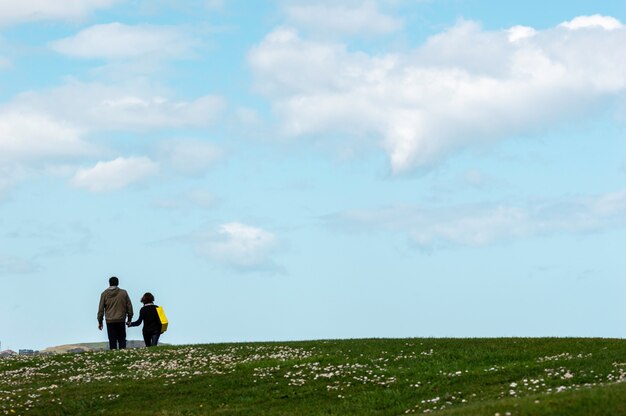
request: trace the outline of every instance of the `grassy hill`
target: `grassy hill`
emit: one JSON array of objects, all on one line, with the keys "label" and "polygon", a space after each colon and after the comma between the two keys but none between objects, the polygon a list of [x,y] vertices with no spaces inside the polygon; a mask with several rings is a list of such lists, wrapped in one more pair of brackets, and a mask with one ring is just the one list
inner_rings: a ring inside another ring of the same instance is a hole
[{"label": "grassy hill", "polygon": [[199,414],[240,415],[374,415],[394,415],[434,413],[440,415],[626,415],[626,339],[599,339],[514,338],[510,339],[372,339],[271,343],[226,344],[175,346],[120,351],[10,358],[0,359],[0,414],[69,415],[194,415]]}]

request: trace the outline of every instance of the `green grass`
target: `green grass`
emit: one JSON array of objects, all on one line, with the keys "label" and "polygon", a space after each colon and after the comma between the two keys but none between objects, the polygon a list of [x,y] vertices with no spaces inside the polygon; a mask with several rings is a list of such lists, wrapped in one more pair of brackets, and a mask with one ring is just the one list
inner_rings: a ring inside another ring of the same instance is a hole
[{"label": "green grass", "polygon": [[194,345],[132,350],[0,359],[0,414],[67,415],[270,415],[393,415],[435,413],[439,415],[626,415],[626,339],[509,338],[505,339],[372,339],[268,343]]}]

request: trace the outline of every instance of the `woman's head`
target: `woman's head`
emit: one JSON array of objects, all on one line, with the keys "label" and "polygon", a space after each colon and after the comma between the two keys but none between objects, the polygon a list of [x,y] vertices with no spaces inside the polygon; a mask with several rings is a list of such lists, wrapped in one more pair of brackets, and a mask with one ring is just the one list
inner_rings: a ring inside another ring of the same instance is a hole
[{"label": "woman's head", "polygon": [[155,299],[153,295],[150,292],[146,292],[142,297],[140,301],[144,304],[153,303]]}]

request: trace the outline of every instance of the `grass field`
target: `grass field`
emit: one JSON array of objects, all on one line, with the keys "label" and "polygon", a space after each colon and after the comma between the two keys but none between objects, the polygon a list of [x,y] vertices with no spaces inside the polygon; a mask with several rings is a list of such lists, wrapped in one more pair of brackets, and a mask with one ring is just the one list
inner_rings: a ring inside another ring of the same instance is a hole
[{"label": "grass field", "polygon": [[505,339],[373,339],[296,342],[174,346],[120,351],[5,358],[0,360],[0,414],[71,415],[194,415],[199,414],[240,415],[394,415],[435,413],[439,415],[626,415],[626,340],[616,339],[509,338]]}]

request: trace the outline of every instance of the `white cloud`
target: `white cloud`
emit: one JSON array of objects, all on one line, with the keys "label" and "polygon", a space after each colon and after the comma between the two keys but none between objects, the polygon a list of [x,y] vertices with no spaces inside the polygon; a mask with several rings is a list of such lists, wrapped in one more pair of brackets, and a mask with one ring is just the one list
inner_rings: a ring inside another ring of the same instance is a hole
[{"label": "white cloud", "polygon": [[608,31],[603,26],[587,24],[588,30],[572,30],[563,26],[545,30],[515,27],[509,30],[485,31],[477,23],[462,21],[449,30],[434,36],[415,50],[394,54],[374,55],[360,51],[350,51],[345,44],[303,39],[296,30],[283,27],[272,32],[248,54],[258,90],[270,98],[284,135],[297,136],[333,133],[338,132],[364,138],[378,137],[380,145],[388,155],[393,172],[400,173],[419,168],[429,168],[457,151],[479,143],[488,143],[518,134],[527,134],[570,117],[579,117],[600,101],[623,93],[626,88],[626,57],[623,46],[626,42],[626,29],[620,26]]},{"label": "white cloud", "polygon": [[[64,163],[88,156],[92,157],[102,153],[104,149],[89,142],[86,138],[94,133],[105,131],[145,131],[164,128],[205,128],[212,124],[224,105],[221,97],[207,96],[188,101],[168,97],[168,91],[158,87],[136,83],[110,85],[69,81],[66,85],[46,91],[22,93],[0,107],[0,172],[3,176],[0,182],[0,190],[4,190],[29,176],[41,174],[67,175]],[[210,166],[219,156],[219,149],[209,145],[198,145],[193,152],[193,143],[174,147],[167,158],[169,164],[181,172],[196,174]]]},{"label": "white cloud", "polygon": [[66,85],[46,91],[23,93],[12,100],[10,108],[21,109],[35,109],[43,113],[51,114],[61,119],[68,120],[86,130],[145,130],[168,127],[205,127],[211,125],[224,106],[224,100],[218,96],[207,95],[189,101],[168,97],[169,92],[157,86],[138,83],[124,83],[111,85],[70,81]]},{"label": "white cloud", "polygon": [[518,26],[511,27],[508,31],[508,39],[510,42],[514,42],[534,36],[536,34],[536,30],[534,28],[525,26]]},{"label": "white cloud", "polygon": [[288,21],[296,26],[314,30],[320,33],[359,34],[376,34],[393,32],[402,28],[403,24],[400,19],[381,13],[375,1],[335,2],[322,2],[298,4],[291,4],[286,7],[286,13]]},{"label": "white cloud", "polygon": [[98,153],[99,149],[83,139],[83,131],[76,126],[42,113],[29,111],[19,111],[8,108],[0,109],[0,197],[4,196],[7,190],[16,184],[28,178],[49,170],[54,170],[55,166]]},{"label": "white cloud", "polygon": [[98,162],[93,168],[79,169],[71,180],[71,184],[76,187],[83,188],[93,192],[105,192],[118,190],[134,183],[140,182],[153,175],[158,172],[158,164],[145,157],[132,157],[126,158],[120,157],[114,160],[105,162]]},{"label": "white cloud", "polygon": [[522,204],[486,204],[464,205],[448,207],[398,206],[372,210],[355,210],[346,212],[332,218],[335,223],[342,226],[371,229],[383,229],[406,234],[413,243],[423,248],[436,248],[454,246],[479,246],[506,240],[565,233],[586,233],[603,231],[618,227],[626,226],[626,190],[593,197],[580,197]]},{"label": "white cloud", "polygon": [[0,25],[21,23],[31,21],[54,20],[76,20],[84,18],[97,9],[108,8],[125,0],[65,0],[61,1],[39,0],[0,0]]},{"label": "white cloud", "polygon": [[246,269],[252,269],[272,267],[270,256],[277,246],[277,239],[274,234],[263,229],[236,222],[222,224],[216,232],[206,237],[197,247],[199,253],[206,255],[214,261],[220,263],[237,268]]},{"label": "white cloud", "polygon": [[73,37],[64,38],[51,43],[51,48],[62,54],[74,57],[92,59],[119,60],[147,58],[159,59],[164,58],[181,57],[189,54],[197,42],[180,30],[174,27],[149,25],[145,24],[132,26],[119,23],[108,23],[95,25],[81,31]]},{"label": "white cloud", "polygon": [[197,175],[203,173],[209,168],[222,156],[222,152],[220,148],[214,144],[206,141],[186,139],[172,140],[162,143],[160,151],[160,159],[165,161],[176,170],[184,174]]},{"label": "white cloud", "polygon": [[95,149],[81,138],[81,130],[75,126],[59,120],[42,113],[11,110],[0,111],[0,164],[38,161],[52,159],[76,157],[92,153]]},{"label": "white cloud", "polygon": [[573,19],[571,21],[563,22],[560,26],[573,30],[591,28],[601,28],[607,30],[611,30],[620,29],[624,27],[619,20],[609,16],[604,16],[596,14],[597,15],[585,16],[580,16]]}]

